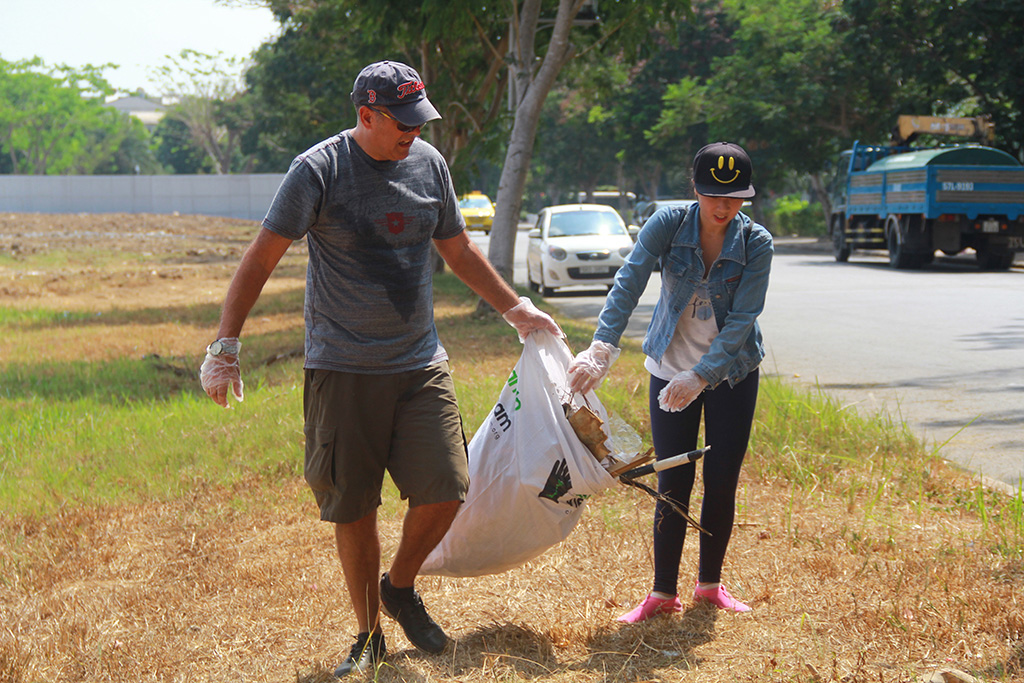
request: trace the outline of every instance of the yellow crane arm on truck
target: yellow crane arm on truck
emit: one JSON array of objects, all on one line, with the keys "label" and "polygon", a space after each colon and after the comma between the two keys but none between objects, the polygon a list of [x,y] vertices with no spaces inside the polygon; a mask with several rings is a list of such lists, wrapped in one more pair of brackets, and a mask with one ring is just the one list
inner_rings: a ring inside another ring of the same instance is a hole
[{"label": "yellow crane arm on truck", "polygon": [[986,116],[974,117],[943,117],[902,115],[898,117],[897,125],[892,134],[892,144],[899,145],[907,144],[915,137],[920,134],[953,136],[975,138],[988,143],[992,142],[994,138],[994,126]]}]

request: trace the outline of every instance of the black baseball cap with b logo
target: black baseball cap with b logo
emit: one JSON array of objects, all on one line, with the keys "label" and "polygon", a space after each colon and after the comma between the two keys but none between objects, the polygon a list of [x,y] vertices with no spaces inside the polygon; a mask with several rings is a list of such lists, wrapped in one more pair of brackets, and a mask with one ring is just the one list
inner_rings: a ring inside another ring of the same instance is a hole
[{"label": "black baseball cap with b logo", "polygon": [[752,167],[749,157],[743,148],[733,143],[719,142],[707,145],[698,151],[694,158],[693,179],[696,192],[702,195],[715,197],[748,198],[755,196],[755,190],[751,183]]},{"label": "black baseball cap with b logo", "polygon": [[442,118],[427,98],[424,84],[417,71],[409,66],[400,62],[380,61],[364,67],[355,80],[351,97],[356,106],[385,107],[400,122],[408,126],[417,127],[429,121]]}]

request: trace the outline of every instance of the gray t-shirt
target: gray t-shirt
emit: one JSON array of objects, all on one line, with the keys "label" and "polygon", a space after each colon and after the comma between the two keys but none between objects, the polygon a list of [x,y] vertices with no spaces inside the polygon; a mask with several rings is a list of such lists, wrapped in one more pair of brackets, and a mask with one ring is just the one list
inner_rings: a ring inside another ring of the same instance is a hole
[{"label": "gray t-shirt", "polygon": [[348,131],[341,132],[296,157],[277,192],[262,226],[293,241],[307,236],[309,256],[305,301],[305,367],[370,374],[386,374],[421,368],[447,358],[434,326],[432,291],[432,240],[454,237],[465,229],[446,162],[437,150],[417,137],[406,160],[378,162],[365,154]]}]

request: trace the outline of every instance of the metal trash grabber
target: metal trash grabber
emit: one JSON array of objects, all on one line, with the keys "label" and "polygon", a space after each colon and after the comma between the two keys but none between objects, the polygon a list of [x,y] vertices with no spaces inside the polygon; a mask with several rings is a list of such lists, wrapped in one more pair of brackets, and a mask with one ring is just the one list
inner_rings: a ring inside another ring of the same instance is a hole
[{"label": "metal trash grabber", "polygon": [[703,533],[711,535],[674,501],[634,479],[655,472],[659,472],[682,465],[694,462],[702,457],[712,449],[709,444],[703,448],[674,456],[628,470],[620,474],[618,478],[621,483],[641,490],[671,506],[679,514],[692,526]]}]

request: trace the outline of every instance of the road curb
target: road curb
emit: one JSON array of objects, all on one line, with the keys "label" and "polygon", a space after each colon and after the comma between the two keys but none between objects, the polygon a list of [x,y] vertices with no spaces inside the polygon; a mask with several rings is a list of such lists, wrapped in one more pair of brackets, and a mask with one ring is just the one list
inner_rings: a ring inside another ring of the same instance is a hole
[{"label": "road curb", "polygon": [[773,236],[773,244],[775,251],[782,253],[831,253],[832,247],[831,243],[827,238],[821,237],[797,237]]}]

